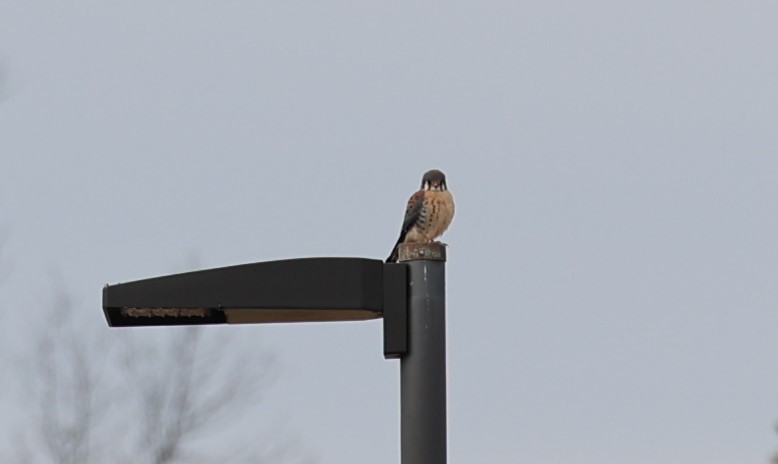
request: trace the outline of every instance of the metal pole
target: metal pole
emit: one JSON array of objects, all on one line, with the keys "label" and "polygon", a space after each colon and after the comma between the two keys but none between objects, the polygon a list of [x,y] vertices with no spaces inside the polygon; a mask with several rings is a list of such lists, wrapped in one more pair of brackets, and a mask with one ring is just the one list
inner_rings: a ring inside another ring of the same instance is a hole
[{"label": "metal pole", "polygon": [[445,300],[445,246],[435,243],[426,245],[414,244],[400,245],[398,261],[407,263],[409,284],[408,291],[408,351],[400,360],[401,398],[401,464],[445,464],[447,460],[446,377]]}]

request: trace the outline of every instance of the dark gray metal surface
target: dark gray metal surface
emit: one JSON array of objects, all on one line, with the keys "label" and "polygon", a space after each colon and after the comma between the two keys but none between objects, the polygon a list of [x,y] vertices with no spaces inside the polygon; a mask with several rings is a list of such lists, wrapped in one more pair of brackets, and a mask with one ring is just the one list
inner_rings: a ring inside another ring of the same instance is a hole
[{"label": "dark gray metal surface", "polygon": [[408,285],[406,265],[389,263],[383,266],[384,289],[383,300],[384,355],[386,359],[397,359],[407,352],[408,337],[407,310],[407,289]]},{"label": "dark gray metal surface", "polygon": [[[445,248],[439,244],[426,245],[428,250],[420,254],[419,245],[411,245],[411,253],[405,253],[401,244],[399,259],[412,257],[410,261],[406,261],[409,270],[408,321],[409,338],[408,351],[401,359],[401,464],[445,464],[447,460],[446,363],[445,310]],[[432,255],[440,260],[429,259]]]},{"label": "dark gray metal surface", "polygon": [[[379,260],[359,258],[305,258],[247,264],[166,276],[107,286],[103,290],[103,307],[107,321],[112,326],[206,324],[230,322],[230,315],[239,323],[252,322],[279,322],[313,320],[347,320],[380,317],[387,301],[384,296],[387,292],[393,295],[404,293],[406,282],[395,269],[391,274],[394,278],[386,279],[384,275],[384,263]],[[396,298],[389,298],[388,302],[400,312]],[[400,352],[404,351],[401,343],[395,348]],[[398,302],[404,305],[404,299]]]}]

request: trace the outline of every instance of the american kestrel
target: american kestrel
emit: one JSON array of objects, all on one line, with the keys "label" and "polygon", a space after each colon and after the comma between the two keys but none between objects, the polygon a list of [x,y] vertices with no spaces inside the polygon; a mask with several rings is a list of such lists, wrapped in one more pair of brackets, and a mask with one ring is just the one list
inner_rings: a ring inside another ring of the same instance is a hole
[{"label": "american kestrel", "polygon": [[386,262],[398,262],[398,245],[402,243],[420,242],[425,243],[430,243],[443,234],[449,226],[453,218],[455,210],[453,197],[448,190],[444,173],[438,170],[430,170],[423,175],[420,190],[412,195],[407,204],[404,221],[396,244]]}]

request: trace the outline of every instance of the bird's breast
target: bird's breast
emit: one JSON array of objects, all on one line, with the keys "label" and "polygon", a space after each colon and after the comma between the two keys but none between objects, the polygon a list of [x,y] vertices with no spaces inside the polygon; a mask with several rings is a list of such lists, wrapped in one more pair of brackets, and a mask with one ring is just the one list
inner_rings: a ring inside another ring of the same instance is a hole
[{"label": "bird's breast", "polygon": [[431,191],[426,195],[423,214],[424,218],[421,225],[428,240],[433,240],[441,236],[447,229],[451,223],[454,215],[455,210],[453,197],[449,191]]}]

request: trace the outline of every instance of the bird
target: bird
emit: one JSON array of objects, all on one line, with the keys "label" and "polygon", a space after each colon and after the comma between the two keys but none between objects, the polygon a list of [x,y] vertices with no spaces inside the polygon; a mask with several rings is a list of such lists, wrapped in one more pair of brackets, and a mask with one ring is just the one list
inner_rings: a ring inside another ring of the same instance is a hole
[{"label": "bird", "polygon": [[398,261],[398,246],[403,243],[431,243],[445,232],[451,223],[455,212],[454,199],[447,187],[445,174],[441,170],[434,169],[428,171],[423,175],[420,189],[411,196],[406,207],[404,220],[401,228],[399,237],[386,262],[391,264]]}]

